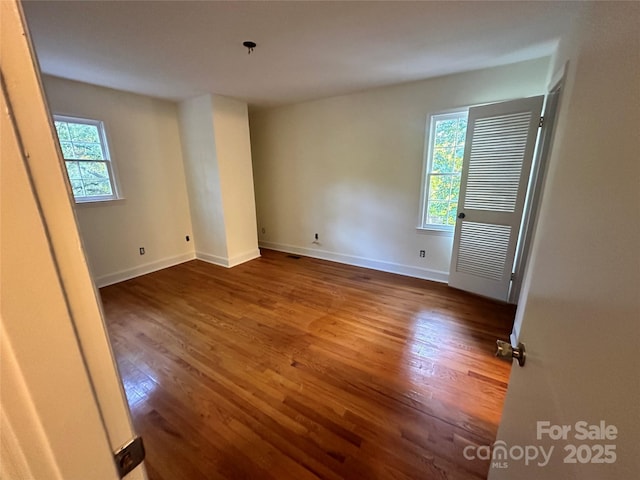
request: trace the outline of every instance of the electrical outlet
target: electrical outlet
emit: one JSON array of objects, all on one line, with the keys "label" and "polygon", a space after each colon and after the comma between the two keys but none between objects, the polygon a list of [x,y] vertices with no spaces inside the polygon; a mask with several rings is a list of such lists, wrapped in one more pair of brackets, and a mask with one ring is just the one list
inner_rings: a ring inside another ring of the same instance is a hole
[{"label": "electrical outlet", "polygon": [[139,250],[140,255],[144,255],[145,253],[145,249],[144,247],[140,247]]},{"label": "electrical outlet", "polygon": [[315,237],[314,235],[315,240],[319,240],[319,234],[317,233],[315,233]]},{"label": "electrical outlet", "polygon": [[420,258],[425,258],[426,256],[426,251],[424,250],[420,250],[419,253]]},{"label": "electrical outlet", "polygon": [[190,237],[191,236],[187,235],[185,237],[186,242],[189,242],[190,241]]}]

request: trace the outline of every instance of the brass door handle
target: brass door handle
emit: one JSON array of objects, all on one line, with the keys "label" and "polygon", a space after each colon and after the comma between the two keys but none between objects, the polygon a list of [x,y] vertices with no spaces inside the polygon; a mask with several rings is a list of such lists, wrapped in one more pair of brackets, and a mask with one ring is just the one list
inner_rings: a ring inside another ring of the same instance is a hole
[{"label": "brass door handle", "polygon": [[515,358],[518,362],[519,366],[522,367],[525,365],[526,355],[525,346],[523,343],[519,343],[517,347],[514,348],[510,343],[502,340],[497,340],[497,346],[496,357],[510,361]]}]

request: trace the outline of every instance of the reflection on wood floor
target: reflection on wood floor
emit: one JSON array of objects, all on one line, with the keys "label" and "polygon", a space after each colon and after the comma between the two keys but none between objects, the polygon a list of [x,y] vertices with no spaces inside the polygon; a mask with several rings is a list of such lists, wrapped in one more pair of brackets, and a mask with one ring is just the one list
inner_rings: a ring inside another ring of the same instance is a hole
[{"label": "reflection on wood floor", "polygon": [[146,464],[151,480],[210,479],[486,479],[489,462],[465,460],[462,452],[466,445],[489,445],[495,440],[511,366],[493,357],[496,338],[509,339],[514,308],[461,292],[440,284],[303,257],[298,259],[279,252],[263,250],[262,257],[229,270],[196,260],[101,289],[107,322],[137,432],[143,437],[147,451]]}]

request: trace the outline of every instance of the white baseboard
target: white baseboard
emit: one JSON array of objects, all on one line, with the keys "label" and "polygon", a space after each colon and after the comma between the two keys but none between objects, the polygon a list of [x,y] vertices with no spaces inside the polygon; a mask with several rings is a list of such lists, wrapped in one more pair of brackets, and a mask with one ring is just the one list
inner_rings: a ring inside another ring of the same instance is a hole
[{"label": "white baseboard", "polygon": [[[259,246],[264,248],[311,257],[361,267],[444,283],[448,283],[448,273],[446,272],[400,264],[322,250],[269,242],[260,242]],[[196,258],[220,266],[230,268],[235,266],[260,257],[260,250],[256,249],[228,258],[201,252],[189,253],[167,258],[110,274],[95,278],[96,285],[100,288],[176,265]]]},{"label": "white baseboard", "polygon": [[229,260],[229,267],[232,267],[260,257],[260,251],[257,247],[256,249],[248,251],[238,255],[233,256]]},{"label": "white baseboard", "polygon": [[228,268],[230,268],[256,258],[260,258],[260,253],[259,249],[254,249],[229,258],[210,254],[203,252],[196,252],[195,257],[203,261]]},{"label": "white baseboard", "polygon": [[262,241],[258,245],[264,248],[316,258],[361,267],[418,278],[428,280],[444,283],[448,283],[449,272],[441,271],[406,265],[356,256],[331,252],[323,250]]},{"label": "white baseboard", "polygon": [[195,256],[197,259],[216,265],[225,267],[229,268],[229,260],[225,257],[219,256],[203,252],[196,251]]},{"label": "white baseboard", "polygon": [[101,276],[96,278],[95,282],[98,288],[104,287],[110,285],[143,275],[179,264],[196,258],[194,252],[190,252],[185,254],[166,258],[132,268]]}]

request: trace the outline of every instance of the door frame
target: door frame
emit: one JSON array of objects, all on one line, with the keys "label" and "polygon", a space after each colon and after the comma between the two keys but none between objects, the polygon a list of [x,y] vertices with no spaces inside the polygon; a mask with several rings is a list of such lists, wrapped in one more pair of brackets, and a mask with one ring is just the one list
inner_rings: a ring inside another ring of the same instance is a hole
[{"label": "door frame", "polygon": [[549,84],[548,92],[546,96],[542,114],[544,121],[537,143],[532,166],[519,237],[516,246],[516,253],[513,268],[512,282],[509,294],[508,303],[514,304],[518,303],[529,259],[537,224],[539,210],[543,196],[548,164],[555,135],[555,128],[566,77],[567,65],[565,64],[553,77]]}]

